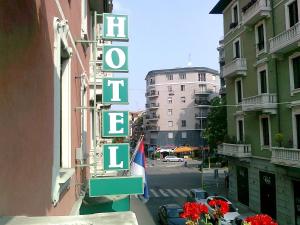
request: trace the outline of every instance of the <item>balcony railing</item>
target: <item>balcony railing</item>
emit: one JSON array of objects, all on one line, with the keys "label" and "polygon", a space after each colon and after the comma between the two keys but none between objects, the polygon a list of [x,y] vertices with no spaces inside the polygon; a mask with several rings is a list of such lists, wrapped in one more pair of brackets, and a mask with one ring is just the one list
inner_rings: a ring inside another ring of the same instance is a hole
[{"label": "balcony railing", "polygon": [[235,75],[246,75],[247,67],[247,63],[245,58],[236,58],[236,59],[229,63],[225,65],[224,64],[223,71],[223,76],[226,77],[233,77]]},{"label": "balcony railing", "polygon": [[227,156],[235,157],[240,158],[244,158],[251,157],[251,145],[249,144],[232,144],[224,143],[218,146],[218,154],[224,155]]},{"label": "balcony railing", "polygon": [[264,18],[265,17],[270,17],[271,10],[270,1],[268,0],[250,0],[242,9],[242,21],[244,25],[253,25],[258,21]]},{"label": "balcony railing", "polygon": [[160,129],[160,127],[158,126],[146,126],[146,130],[151,131],[159,131]]},{"label": "balcony railing", "polygon": [[275,164],[283,165],[284,166],[295,167],[300,168],[300,149],[289,148],[277,147],[272,147],[272,155],[271,162]]},{"label": "balcony railing", "polygon": [[147,92],[146,95],[146,97],[158,97],[159,96],[159,92],[157,91],[150,91],[152,92]]},{"label": "balcony railing", "polygon": [[195,99],[194,103],[196,104],[194,105],[205,105],[206,106],[210,104],[208,100],[203,100]]},{"label": "balcony railing", "polygon": [[148,120],[157,120],[161,117],[158,115],[153,115],[151,116],[147,115],[146,118]]},{"label": "balcony railing", "polygon": [[273,94],[265,93],[259,95],[246,98],[245,97],[242,101],[242,110],[245,111],[259,111],[275,113],[277,108],[277,94]]},{"label": "balcony railing", "polygon": [[204,113],[199,113],[195,114],[195,118],[207,118],[208,113],[206,112]]},{"label": "balcony railing", "polygon": [[300,39],[300,22],[299,22],[289,29],[279,34],[273,38],[270,39],[270,53],[284,53],[288,51],[294,47],[297,46]]}]

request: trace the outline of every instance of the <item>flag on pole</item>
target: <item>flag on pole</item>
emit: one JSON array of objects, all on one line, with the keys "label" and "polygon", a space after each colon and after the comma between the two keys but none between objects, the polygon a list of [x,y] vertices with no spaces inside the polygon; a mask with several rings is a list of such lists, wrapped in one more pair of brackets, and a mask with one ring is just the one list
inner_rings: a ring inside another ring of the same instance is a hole
[{"label": "flag on pole", "polygon": [[149,193],[148,189],[146,173],[145,168],[145,158],[144,145],[144,141],[143,136],[137,146],[135,154],[133,155],[133,159],[131,165],[131,174],[134,176],[141,176],[143,177],[144,189],[144,194],[141,196],[140,196],[144,202],[147,202],[149,199]]}]

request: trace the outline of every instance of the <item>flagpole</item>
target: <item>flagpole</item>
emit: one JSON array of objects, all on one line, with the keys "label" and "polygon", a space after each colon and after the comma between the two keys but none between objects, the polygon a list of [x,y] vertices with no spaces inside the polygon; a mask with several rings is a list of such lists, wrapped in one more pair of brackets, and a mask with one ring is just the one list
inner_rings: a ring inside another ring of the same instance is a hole
[{"label": "flagpole", "polygon": [[130,165],[131,165],[134,159],[135,155],[136,155],[139,148],[139,146],[144,136],[143,134],[142,134],[139,139],[138,144],[137,144],[133,154],[130,161]]}]

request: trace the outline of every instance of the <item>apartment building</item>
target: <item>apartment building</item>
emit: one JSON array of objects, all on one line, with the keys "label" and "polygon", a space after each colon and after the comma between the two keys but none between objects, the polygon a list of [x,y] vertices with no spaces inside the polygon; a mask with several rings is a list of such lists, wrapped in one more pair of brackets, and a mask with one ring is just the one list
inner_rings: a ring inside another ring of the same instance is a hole
[{"label": "apartment building", "polygon": [[185,67],[183,68],[167,69],[150,71],[146,76],[146,114],[144,123],[145,131],[145,143],[151,146],[181,146],[185,145],[194,146],[203,146],[204,142],[201,135],[206,126],[207,116],[209,108],[209,99],[218,95],[220,87],[220,78],[218,72],[212,69],[204,67]]},{"label": "apartment building", "polygon": [[211,11],[212,14],[223,14],[224,24],[224,59],[223,74],[226,84],[228,128],[229,139],[219,147],[219,154],[226,156],[229,162],[229,197],[249,206],[254,211],[268,214],[277,220],[281,225],[300,225],[300,104],[299,90],[300,86],[300,51],[299,47],[300,33],[299,15],[300,0],[220,0]]}]

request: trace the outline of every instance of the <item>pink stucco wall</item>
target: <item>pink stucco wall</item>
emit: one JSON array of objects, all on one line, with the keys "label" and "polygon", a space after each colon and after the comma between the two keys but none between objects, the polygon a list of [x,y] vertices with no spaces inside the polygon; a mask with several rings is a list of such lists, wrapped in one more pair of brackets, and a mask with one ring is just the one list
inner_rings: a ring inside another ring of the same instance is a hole
[{"label": "pink stucco wall", "polygon": [[[53,42],[54,35],[53,28],[53,17],[61,17],[54,0],[0,1],[0,130],[0,215],[28,215],[32,216],[45,215],[68,215],[78,195],[80,186],[74,184],[83,182],[81,177],[85,177],[85,171],[76,170],[76,174],[72,179],[72,186],[55,208],[51,202],[51,186],[53,154]],[[81,0],[60,0],[61,5],[69,24],[72,36],[75,40],[80,38]],[[80,104],[80,92],[81,80],[74,78],[83,72],[73,48],[71,72],[72,92],[72,109]],[[75,149],[80,146],[80,134],[81,130],[80,119],[80,111],[72,111],[72,163],[75,167]],[[86,71],[88,71],[89,54],[85,54],[80,43],[77,48]],[[70,42],[68,46],[73,47]]]}]

